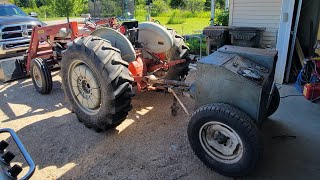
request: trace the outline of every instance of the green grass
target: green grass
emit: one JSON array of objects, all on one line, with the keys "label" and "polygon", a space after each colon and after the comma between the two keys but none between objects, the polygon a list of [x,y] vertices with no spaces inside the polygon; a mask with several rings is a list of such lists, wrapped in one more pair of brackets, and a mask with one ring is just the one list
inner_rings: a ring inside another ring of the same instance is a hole
[{"label": "green grass", "polygon": [[[66,17],[52,17],[48,18],[38,18],[42,21],[48,21],[59,20],[63,20],[68,18]],[[73,18],[80,18],[78,17],[70,17],[70,19]]]},{"label": "green grass", "polygon": [[[170,28],[175,29],[178,33],[182,35],[191,34],[199,34],[198,30],[199,31],[202,31],[204,28],[205,27],[209,26],[209,22],[210,18],[197,18],[199,17],[193,18],[184,18],[178,17],[177,20],[182,20],[183,23],[177,24],[168,24],[170,17],[153,17],[153,19],[160,21],[161,24]],[[39,18],[43,21],[47,21],[60,20],[66,19],[66,17],[56,17],[52,18],[48,18],[44,19],[45,18]],[[145,20],[145,16],[139,16],[135,18],[140,22],[146,21]],[[72,18],[78,18],[76,17],[69,17]]]},{"label": "green grass", "polygon": [[[205,27],[209,26],[209,22],[210,18],[185,18],[185,22],[181,24],[167,24],[167,23],[170,18],[171,17],[154,17],[153,19],[160,21],[161,24],[170,28],[175,29],[178,33],[182,35],[191,34],[199,34],[198,30],[199,31],[202,31],[204,28]],[[136,18],[139,22],[141,22],[145,21],[145,17],[141,16],[140,16]]]}]

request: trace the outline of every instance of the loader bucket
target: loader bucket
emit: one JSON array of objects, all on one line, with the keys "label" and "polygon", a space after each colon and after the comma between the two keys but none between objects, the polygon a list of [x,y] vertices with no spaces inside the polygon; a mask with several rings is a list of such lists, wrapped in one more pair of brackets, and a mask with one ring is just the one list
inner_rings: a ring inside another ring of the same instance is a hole
[{"label": "loader bucket", "polygon": [[3,59],[0,59],[0,81],[5,82],[6,82],[24,77],[28,76],[27,75],[27,73],[25,69],[25,61],[24,56],[18,56],[20,57],[15,57]]}]

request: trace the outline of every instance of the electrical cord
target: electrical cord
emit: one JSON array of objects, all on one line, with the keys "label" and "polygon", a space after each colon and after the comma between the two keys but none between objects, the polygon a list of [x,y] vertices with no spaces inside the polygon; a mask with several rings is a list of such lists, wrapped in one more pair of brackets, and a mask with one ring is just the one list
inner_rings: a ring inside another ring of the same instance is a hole
[{"label": "electrical cord", "polygon": [[304,96],[302,95],[288,95],[280,97],[281,98],[295,97]]}]

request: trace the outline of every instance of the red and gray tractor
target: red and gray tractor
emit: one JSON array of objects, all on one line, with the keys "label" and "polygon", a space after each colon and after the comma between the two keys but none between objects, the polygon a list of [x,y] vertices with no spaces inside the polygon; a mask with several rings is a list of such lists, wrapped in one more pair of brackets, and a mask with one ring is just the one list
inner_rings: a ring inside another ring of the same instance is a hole
[{"label": "red and gray tractor", "polygon": [[60,74],[65,97],[79,121],[87,127],[99,132],[115,127],[124,121],[132,108],[131,100],[134,95],[133,86],[140,92],[153,90],[171,92],[186,112],[187,110],[176,94],[180,92],[188,92],[195,100],[197,109],[192,115],[188,130],[189,141],[194,152],[207,166],[224,175],[231,176],[242,176],[251,172],[257,163],[263,148],[261,134],[259,128],[263,121],[278,109],[280,97],[274,81],[275,60],[277,55],[276,51],[229,46],[222,47],[216,52],[198,62],[197,76],[195,82],[191,84],[184,81],[189,69],[189,64],[193,62],[189,55],[189,49],[185,42],[183,37],[171,29],[152,22],[139,23],[135,21],[127,22],[120,24],[114,18],[104,21],[107,23],[102,26],[79,27],[76,22],[44,27],[34,27],[32,34],[31,41],[26,58],[26,72],[30,73],[32,80],[37,91],[42,94],[49,94],[52,88],[51,70],[58,65],[61,67]]}]

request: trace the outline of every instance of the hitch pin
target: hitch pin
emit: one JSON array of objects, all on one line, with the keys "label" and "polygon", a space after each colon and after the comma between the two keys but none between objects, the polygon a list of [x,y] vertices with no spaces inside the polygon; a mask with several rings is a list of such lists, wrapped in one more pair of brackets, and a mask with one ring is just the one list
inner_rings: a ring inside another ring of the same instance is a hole
[{"label": "hitch pin", "polygon": [[172,93],[183,109],[188,116],[190,116],[190,115],[187,109],[177,95],[172,88],[168,88],[168,92]]}]

